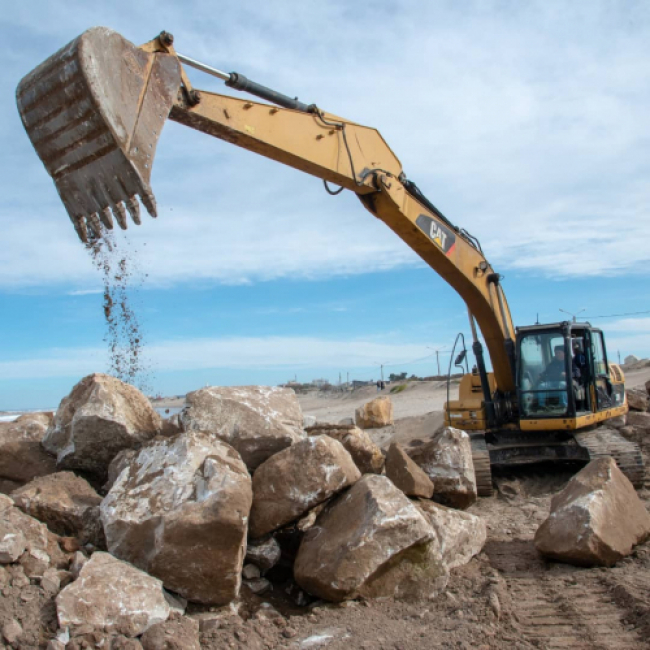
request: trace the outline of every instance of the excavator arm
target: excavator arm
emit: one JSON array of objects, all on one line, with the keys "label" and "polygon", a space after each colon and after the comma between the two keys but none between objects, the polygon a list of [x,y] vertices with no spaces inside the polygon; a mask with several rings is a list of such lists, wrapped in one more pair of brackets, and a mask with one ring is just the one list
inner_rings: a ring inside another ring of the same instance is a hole
[{"label": "excavator arm", "polygon": [[[365,207],[392,230],[461,295],[467,305],[473,330],[476,319],[490,353],[497,389],[504,394],[515,392],[514,329],[499,277],[490,266],[475,239],[449,222],[405,177],[400,162],[376,129],[363,126],[293,100],[231,72],[226,83],[282,105],[273,105],[193,89],[179,61],[193,61],[175,53],[170,35],[165,33],[138,49],[110,29],[92,28],[21,80],[17,91],[18,105],[27,133],[53,179],[80,238],[85,241],[100,236],[103,228],[113,228],[113,215],[122,228],[126,228],[126,209],[139,224],[136,194],[154,217],[155,201],[149,182],[156,142],[166,117],[202,132],[300,170],[356,193]],[[475,353],[482,346],[475,334]],[[487,381],[484,377],[484,392],[488,398]]]}]

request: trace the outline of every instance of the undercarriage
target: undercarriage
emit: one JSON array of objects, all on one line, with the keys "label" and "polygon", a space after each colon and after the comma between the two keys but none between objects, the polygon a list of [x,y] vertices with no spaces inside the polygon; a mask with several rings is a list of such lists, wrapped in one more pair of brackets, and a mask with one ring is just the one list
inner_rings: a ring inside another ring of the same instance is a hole
[{"label": "undercarriage", "polygon": [[644,462],[638,445],[626,439],[616,430],[602,426],[574,433],[565,431],[523,432],[515,430],[503,430],[496,432],[471,432],[471,438],[478,493],[480,497],[492,495],[492,468],[504,468],[548,462],[585,464],[594,459],[607,456],[613,457],[621,470],[636,488],[642,487],[644,478]]}]

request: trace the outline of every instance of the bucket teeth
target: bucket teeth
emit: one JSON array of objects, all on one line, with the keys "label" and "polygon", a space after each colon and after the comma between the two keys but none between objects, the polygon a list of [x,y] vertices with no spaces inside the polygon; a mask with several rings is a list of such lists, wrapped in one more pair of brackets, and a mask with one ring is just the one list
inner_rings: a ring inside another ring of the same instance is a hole
[{"label": "bucket teeth", "polygon": [[126,230],[128,226],[126,210],[124,205],[121,201],[115,205],[113,211],[114,215],[117,220],[119,225],[121,229]]},{"label": "bucket teeth", "polygon": [[102,223],[107,229],[112,230],[114,227],[113,216],[111,211],[109,207],[105,207],[100,213],[99,217]]},{"label": "bucket teeth", "polygon": [[86,218],[89,233],[92,232],[91,239],[98,239],[101,235],[101,224],[98,215],[95,213],[90,213]]},{"label": "bucket teeth", "polygon": [[157,214],[156,202],[153,193],[144,191],[140,194],[140,198],[143,204],[151,216],[151,217],[156,218]]},{"label": "bucket teeth", "polygon": [[73,220],[73,224],[76,231],[80,239],[84,243],[88,243],[88,234],[86,222],[83,216],[79,216]]},{"label": "bucket teeth", "polygon": [[141,225],[140,211],[140,207],[138,202],[135,196],[130,196],[126,202],[126,206],[133,220],[136,225]]}]

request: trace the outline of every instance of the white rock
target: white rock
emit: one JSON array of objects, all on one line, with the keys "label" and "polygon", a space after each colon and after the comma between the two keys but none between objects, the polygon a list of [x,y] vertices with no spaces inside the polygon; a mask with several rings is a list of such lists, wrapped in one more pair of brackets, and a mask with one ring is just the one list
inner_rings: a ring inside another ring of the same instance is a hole
[{"label": "white rock", "polygon": [[120,450],[136,446],[154,437],[161,429],[161,419],[145,396],[135,388],[107,375],[93,374],[82,379],[73,389],[69,396],[63,399],[43,440],[43,445],[47,451],[57,456],[58,468],[84,470],[100,478],[105,478],[110,462]]},{"label": "white rock", "polygon": [[279,387],[251,386],[234,387],[209,387],[187,394],[186,406],[179,416],[185,431],[197,430],[208,433],[229,444],[239,452],[245,464],[251,471],[271,456],[305,437],[303,429],[303,417],[298,400],[293,390]]},{"label": "white rock", "polygon": [[225,604],[237,596],[240,587],[252,493],[250,476],[239,455],[233,448],[208,434],[192,430],[172,438],[158,438],[143,447],[127,469],[123,470],[101,505],[100,511],[109,551],[117,557],[130,562],[162,580],[167,588],[190,600],[210,604]]},{"label": "white rock", "polygon": [[5,521],[0,521],[0,563],[4,564],[16,562],[20,557],[24,551],[27,543],[24,535],[18,528],[9,522]]},{"label": "white rock", "polygon": [[60,592],[56,599],[58,621],[60,627],[75,626],[86,624],[96,628],[102,628],[111,633],[123,634],[128,637],[135,637],[141,635],[152,625],[167,620],[171,611],[164,594],[161,581],[106,553],[96,552],[82,569],[79,578]]},{"label": "white rock", "polygon": [[410,456],[425,472],[434,484],[434,500],[454,508],[465,509],[475,502],[477,498],[477,490],[470,438],[466,432],[450,427],[446,427],[434,435],[431,440],[422,445],[408,450]]},{"label": "white rock", "polygon": [[445,507],[432,501],[418,500],[415,504],[431,524],[437,535],[443,559],[448,568],[452,569],[465,564],[481,552],[487,538],[487,530],[485,522],[479,517],[469,513]]},{"label": "white rock", "polygon": [[256,470],[253,477],[253,488],[254,496],[250,523],[251,537],[258,538],[295,520],[312,508],[357,481],[361,475],[351,456],[339,442],[325,435],[321,435],[303,440],[271,457]]}]

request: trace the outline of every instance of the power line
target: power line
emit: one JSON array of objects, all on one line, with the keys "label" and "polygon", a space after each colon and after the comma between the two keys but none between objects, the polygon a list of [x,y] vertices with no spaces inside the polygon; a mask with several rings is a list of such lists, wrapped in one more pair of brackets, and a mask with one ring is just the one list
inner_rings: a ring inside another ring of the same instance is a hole
[{"label": "power line", "polygon": [[[384,364],[383,363],[384,367],[398,367],[418,363],[430,359],[436,355],[434,353],[424,357],[410,361],[398,363]],[[448,350],[441,353],[450,353]]]},{"label": "power line", "polygon": [[580,317],[581,320],[595,319],[608,318],[629,316],[638,315],[650,314],[650,310],[644,311],[633,312],[618,314],[606,315],[592,316],[588,316]]}]

